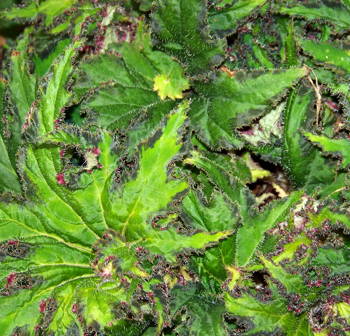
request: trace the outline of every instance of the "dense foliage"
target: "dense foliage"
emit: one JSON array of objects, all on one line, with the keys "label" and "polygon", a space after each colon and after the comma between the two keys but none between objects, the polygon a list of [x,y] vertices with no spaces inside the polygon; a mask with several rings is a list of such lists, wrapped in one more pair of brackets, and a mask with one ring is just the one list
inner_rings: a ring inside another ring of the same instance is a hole
[{"label": "dense foliage", "polygon": [[0,160],[0,334],[4,336],[44,335],[201,336],[257,335],[316,336],[350,336],[350,193],[349,185],[350,149],[350,0],[344,0],[118,0],[2,0],[0,7],[0,111],[1,115]]}]

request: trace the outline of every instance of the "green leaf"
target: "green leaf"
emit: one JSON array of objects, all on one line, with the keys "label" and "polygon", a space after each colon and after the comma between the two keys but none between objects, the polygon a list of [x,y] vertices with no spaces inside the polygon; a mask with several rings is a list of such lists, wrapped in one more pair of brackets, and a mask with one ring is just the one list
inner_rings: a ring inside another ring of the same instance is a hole
[{"label": "green leaf", "polygon": [[[11,100],[14,105],[14,110],[12,114],[5,113],[4,106],[0,106],[0,114],[8,125],[7,135],[4,137],[5,125],[1,128],[3,134],[0,135],[0,150],[1,156],[0,163],[1,167],[0,176],[0,191],[12,191],[16,193],[21,193],[21,188],[16,170],[17,168],[17,152],[22,143],[21,132],[25,129],[26,125],[25,121],[28,114],[35,99],[36,81],[35,77],[29,74],[28,65],[28,59],[27,51],[29,40],[29,34],[31,30],[27,29],[16,47],[16,50],[12,51],[10,60],[11,64],[9,70],[9,93],[11,93]],[[3,82],[1,80],[0,100],[4,101],[5,89]]]},{"label": "green leaf", "polygon": [[[8,154],[8,150],[4,143],[2,135],[0,133],[0,192],[7,191],[12,191],[16,193],[21,193],[21,187],[18,178],[17,174],[12,163]],[[5,84],[0,80],[0,116],[2,117],[4,114],[2,103],[3,103],[5,90]]]},{"label": "green leaf", "polygon": [[242,226],[238,229],[236,239],[236,266],[244,266],[248,264],[259,245],[263,241],[265,232],[274,227],[279,222],[283,221],[283,219],[292,206],[296,204],[300,199],[302,192],[295,192],[288,196],[288,198],[275,202],[261,213],[259,213],[255,216],[245,218]]},{"label": "green leaf", "polygon": [[95,283],[91,282],[89,287],[88,285],[78,289],[77,295],[81,301],[81,303],[84,307],[84,314],[86,317],[86,322],[90,324],[95,321],[103,327],[107,326],[110,322],[114,320],[113,305],[123,299],[125,300],[126,296],[121,289],[118,290],[117,286],[109,284],[101,284],[97,287]]},{"label": "green leaf", "polygon": [[234,212],[231,206],[227,202],[221,193],[214,191],[208,204],[201,202],[198,196],[191,190],[183,201],[183,208],[188,219],[193,226],[198,229],[210,232],[232,229],[236,224],[238,219],[234,217]]},{"label": "green leaf", "polygon": [[43,94],[38,110],[38,118],[39,120],[37,130],[39,136],[44,136],[48,133],[53,131],[55,127],[55,120],[57,120],[61,113],[62,108],[66,105],[71,95],[65,88],[67,82],[71,75],[73,68],[72,62],[77,52],[78,47],[81,45],[82,41],[78,40],[65,49],[64,53],[57,62],[52,65],[52,75]]},{"label": "green leaf", "polygon": [[121,193],[113,200],[114,206],[118,211],[115,215],[119,223],[112,226],[122,233],[121,234],[129,240],[143,237],[147,231],[146,221],[150,215],[166,207],[175,195],[183,191],[187,188],[187,183],[181,181],[173,180],[168,181],[167,172],[167,168],[169,164],[179,152],[181,145],[178,141],[178,130],[183,124],[186,118],[185,113],[190,104],[186,101],[179,106],[178,111],[170,116],[162,135],[152,148],[142,149],[138,173],[135,179],[126,183]]},{"label": "green leaf", "polygon": [[284,112],[284,130],[283,134],[284,144],[284,150],[282,153],[283,162],[295,185],[301,187],[306,187],[308,191],[313,191],[317,185],[324,184],[330,184],[334,179],[334,174],[331,168],[316,148],[309,143],[303,136],[301,132],[302,129],[313,129],[312,120],[316,119],[315,112],[312,108],[313,96],[311,90],[301,86],[292,91],[288,99],[286,108]]},{"label": "green leaf", "polygon": [[31,18],[36,16],[38,11],[37,12],[37,7],[35,3],[33,3],[28,6],[23,8],[19,8],[15,7],[7,12],[1,14],[7,18],[7,19],[22,18]]},{"label": "green leaf", "polygon": [[[53,297],[58,304],[50,328],[57,333],[65,333],[69,325],[75,322],[77,316],[71,313],[72,305],[76,303],[82,306],[84,319],[89,323],[96,320],[102,327],[113,320],[112,305],[128,299],[128,295],[120,285],[119,281],[102,285],[100,280],[111,271],[113,276],[113,265],[101,260],[94,269],[90,263],[93,253],[92,247],[108,229],[114,228],[120,237],[144,246],[154,253],[160,253],[171,262],[175,260],[175,254],[185,248],[202,249],[226,237],[231,232],[197,233],[191,236],[182,236],[173,230],[163,231],[154,229],[146,222],[150,217],[166,207],[175,195],[187,188],[187,183],[167,179],[167,166],[180,150],[178,131],[185,121],[188,103],[184,103],[169,118],[161,136],[151,148],[143,148],[140,160],[138,173],[135,179],[126,183],[121,192],[109,194],[111,180],[116,164],[116,158],[111,152],[112,138],[107,134],[102,134],[99,146],[98,162],[103,166],[89,174],[82,174],[80,180],[81,189],[70,190],[63,186],[64,180],[56,178],[61,168],[59,148],[30,146],[27,153],[25,172],[29,179],[36,189],[36,198],[21,205],[0,203],[0,218],[2,249],[15,239],[15,244],[29,244],[30,254],[24,250],[20,258],[7,257],[0,265],[0,273],[4,277],[15,271],[15,279],[19,279],[25,275],[34,284],[27,289],[21,288],[17,280],[4,280],[5,290],[9,290],[9,296],[0,296],[2,308],[0,322],[3,334],[8,336],[16,326],[28,326],[31,331],[40,319],[39,303]],[[109,253],[121,259],[122,271],[137,276],[145,277],[145,273],[136,264],[137,260],[131,243],[123,242],[116,236],[112,241],[113,250],[108,250],[105,242],[103,255],[99,254],[100,258],[108,257]]]},{"label": "green leaf", "polygon": [[285,270],[284,270],[282,266],[276,266],[274,263],[262,256],[260,258],[264,265],[267,269],[273,278],[274,278],[281,282],[286,288],[289,293],[298,293],[307,291],[307,288],[302,278],[298,275],[293,274],[289,273]]},{"label": "green leaf", "polygon": [[[1,313],[1,330],[6,335],[11,333],[15,326],[27,325],[31,330],[37,322],[39,317],[39,303],[53,295],[64,299],[57,312],[58,316],[62,321],[53,320],[53,329],[58,332],[65,331],[72,319],[71,308],[72,299],[66,292],[68,287],[74,284],[70,291],[83,286],[85,278],[97,278],[90,266],[91,247],[98,237],[94,230],[102,232],[106,229],[102,206],[98,192],[102,192],[105,184],[111,172],[109,147],[111,139],[107,137],[105,142],[101,144],[101,160],[104,164],[104,168],[94,173],[90,186],[83,191],[69,192],[56,183],[56,167],[59,168],[59,150],[30,148],[27,155],[26,172],[32,183],[36,186],[38,194],[46,199],[45,203],[38,202],[25,204],[25,206],[0,204],[1,241],[19,238],[22,242],[26,242],[39,246],[25,259],[12,260],[10,265],[1,264],[2,272],[28,272],[31,277],[42,277],[43,282],[36,285],[32,289],[22,290],[9,296],[0,298],[3,309]],[[80,210],[77,205],[81,206]]]},{"label": "green leaf", "polygon": [[232,78],[226,74],[221,73],[208,83],[199,82],[195,84],[195,89],[200,96],[194,100],[191,106],[190,116],[192,125],[197,132],[202,141],[212,148],[218,147],[231,148],[239,147],[243,144],[234,134],[234,129],[247,125],[256,118],[264,113],[272,99],[275,98],[299,79],[306,75],[306,68],[296,68],[283,71],[276,71],[266,72],[257,76],[252,73],[241,73]]},{"label": "green leaf", "polygon": [[194,0],[156,0],[157,7],[152,16],[153,20],[154,31],[160,41],[159,46],[162,50],[178,58],[186,67],[189,72],[196,74],[208,71],[210,67],[214,67],[222,62],[224,55],[224,49],[225,42],[222,40],[212,40],[209,35],[207,24],[205,2]]},{"label": "green leaf", "polygon": [[307,132],[303,134],[312,142],[320,146],[324,152],[339,153],[341,153],[340,154],[342,158],[342,167],[345,168],[350,164],[350,141],[346,139],[331,139],[325,136],[320,135],[320,136]]},{"label": "green leaf", "polygon": [[0,137],[0,192],[7,191],[12,191],[16,193],[21,193],[21,187],[19,181],[18,176],[10,160],[7,149],[3,140],[1,136]]},{"label": "green leaf", "polygon": [[230,276],[232,272],[232,265],[234,265],[235,243],[235,239],[234,235],[219,243],[218,246],[215,246],[210,248],[205,251],[203,256],[197,257],[196,256],[192,257],[193,261],[193,266],[201,281],[202,286],[209,292],[217,294],[221,293],[221,287]]},{"label": "green leaf", "polygon": [[211,159],[205,157],[194,151],[191,158],[185,160],[186,163],[193,165],[203,170],[207,175],[210,181],[220,189],[228,200],[234,205],[238,207],[239,214],[241,218],[242,225],[238,229],[236,234],[235,255],[235,266],[246,266],[251,260],[256,250],[264,239],[265,233],[283,219],[289,211],[291,207],[299,201],[303,191],[298,191],[293,193],[286,198],[275,202],[270,205],[261,212],[256,211],[256,203],[250,191],[240,183],[236,176],[232,176],[227,168],[220,165],[215,158]]},{"label": "green leaf", "polygon": [[70,8],[74,5],[77,0],[48,0],[41,2],[39,6],[35,3],[32,3],[28,6],[23,8],[17,7],[14,8],[9,11],[4,13],[4,15],[7,19],[24,18],[29,18],[31,19],[35,17],[39,14],[43,14],[46,16],[45,21],[46,26],[50,25],[53,21],[55,17],[61,14],[66,10]]},{"label": "green leaf", "polygon": [[295,184],[301,186],[305,185],[310,167],[316,152],[314,148],[307,143],[300,132],[301,128],[306,126],[306,124],[310,119],[316,117],[311,114],[315,112],[310,107],[313,98],[312,91],[299,87],[298,89],[294,89],[290,94],[284,115],[284,144],[285,150],[283,153],[283,158],[285,163],[289,170]]},{"label": "green leaf", "polygon": [[170,229],[166,231],[154,232],[152,236],[147,238],[143,245],[149,249],[152,253],[159,254],[163,256],[168,260],[174,262],[176,253],[184,249],[203,249],[213,245],[219,241],[224,239],[228,237],[233,231],[226,231],[214,233],[212,234],[204,232],[198,233],[191,236],[182,236],[178,234],[173,230]]},{"label": "green leaf", "polygon": [[[240,0],[233,3],[233,5],[231,0],[228,6],[224,4],[220,11],[212,9],[209,13],[209,21],[211,29],[217,32],[221,35],[223,34],[228,35],[234,31],[237,28],[239,21],[245,18],[251,14],[258,7],[263,5],[267,0]],[[215,9],[219,6],[216,4]]]},{"label": "green leaf", "polygon": [[57,0],[47,0],[41,3],[38,9],[38,13],[40,13],[46,15],[45,25],[46,24],[47,25],[51,24],[54,18],[73,6],[77,1],[78,0],[65,0],[61,1]]},{"label": "green leaf", "polygon": [[114,222],[109,225],[116,229],[120,234],[122,238],[128,241],[133,241],[141,239],[140,244],[148,249],[153,253],[163,255],[168,261],[175,261],[175,254],[183,249],[202,249],[218,241],[227,237],[231,232],[227,230],[216,229],[216,233],[211,234],[205,233],[198,233],[188,237],[179,235],[175,230],[169,229],[165,231],[154,230],[147,222],[150,217],[157,212],[164,209],[175,196],[187,188],[187,183],[174,180],[168,180],[167,173],[167,167],[171,161],[176,156],[182,144],[178,142],[178,130],[182,125],[186,117],[185,113],[188,108],[188,103],[184,102],[179,107],[177,111],[171,115],[160,139],[156,142],[152,148],[143,149],[141,155],[138,174],[135,179],[125,184],[123,190],[111,200],[113,208],[119,210],[112,215]]},{"label": "green leaf", "polygon": [[166,54],[159,51],[153,51],[151,47],[150,37],[148,33],[143,33],[141,26],[138,37],[133,46],[125,44],[121,49],[121,52],[124,58],[125,63],[130,69],[134,69],[137,74],[143,77],[144,82],[152,81],[153,85],[153,90],[158,92],[159,97],[163,100],[167,97],[173,99],[178,98],[182,98],[182,91],[189,89],[189,81],[184,77],[182,68],[176,61],[176,60]]},{"label": "green leaf", "polygon": [[310,55],[318,61],[346,70],[348,72],[350,72],[350,68],[349,64],[350,58],[348,50],[341,49],[327,42],[315,42],[311,40],[302,40],[300,43],[305,52]]},{"label": "green leaf", "polygon": [[269,58],[265,49],[260,46],[259,44],[255,43],[253,36],[249,34],[248,34],[244,36],[244,41],[250,46],[251,46],[253,54],[256,59],[259,63],[259,66],[256,67],[259,68],[274,69],[275,67],[273,63]]},{"label": "green leaf", "polygon": [[259,332],[266,332],[271,333],[279,329],[280,329],[288,336],[312,336],[313,334],[308,324],[305,314],[298,317],[287,311],[286,307],[283,301],[278,299],[264,303],[248,295],[244,295],[238,298],[233,298],[227,294],[225,297],[226,309],[231,313],[239,316],[252,318],[255,326],[245,334],[248,335],[253,335]]},{"label": "green leaf", "polygon": [[[136,147],[140,142],[154,134],[164,116],[175,106],[173,99],[182,97],[182,91],[189,89],[189,82],[183,75],[181,67],[174,59],[159,51],[152,51],[148,41],[143,44],[139,42],[132,45],[124,44],[120,51],[123,56],[123,60],[114,56],[104,55],[92,59],[82,65],[87,77],[79,86],[76,94],[81,95],[88,89],[102,86],[97,94],[90,99],[87,106],[98,113],[98,124],[109,129],[120,129],[127,128],[131,148]],[[107,82],[111,83],[106,88],[101,85]]]},{"label": "green leaf", "polygon": [[[202,202],[198,196],[192,190],[183,201],[184,216],[184,220],[197,229],[204,230],[210,232],[229,230],[234,230],[240,218],[236,209],[226,201],[224,196],[219,191],[214,191],[208,204]],[[204,256],[197,257],[193,257],[195,266],[201,280],[202,284],[208,288],[212,288],[214,281],[218,282],[219,286],[227,279],[227,268],[234,263],[234,237],[230,237],[216,246],[205,251]]]},{"label": "green leaf", "polygon": [[239,169],[237,172],[230,167],[230,161],[222,160],[218,155],[205,153],[205,155],[199,152],[192,152],[191,157],[185,160],[185,163],[195,166],[205,172],[209,180],[213,185],[218,187],[223,194],[226,200],[234,206],[239,206],[240,216],[248,216],[249,209],[253,207],[255,203],[251,193],[249,191],[240,180]]},{"label": "green leaf", "polygon": [[158,94],[163,101],[166,98],[174,99],[178,98],[182,98],[182,91],[183,91],[189,88],[188,81],[185,80],[178,75],[174,75],[175,78],[171,78],[172,74],[172,70],[170,70],[169,75],[162,74],[158,75],[154,78],[154,90],[158,92]]},{"label": "green leaf", "polygon": [[45,75],[48,71],[54,60],[60,56],[68,46],[70,44],[70,40],[69,39],[65,39],[63,40],[58,42],[53,52],[50,53],[47,57],[43,58],[39,57],[40,56],[35,56],[34,60],[35,66],[35,71],[39,77],[41,77]]},{"label": "green leaf", "polygon": [[31,107],[31,106],[35,99],[36,84],[36,80],[34,76],[30,75],[28,68],[28,57],[27,50],[29,42],[29,36],[30,30],[27,30],[24,35],[23,39],[20,40],[15,51],[12,52],[11,57],[11,66],[10,77],[11,77],[9,86],[11,91],[13,101],[17,108],[18,121],[16,121],[17,127],[15,134],[15,136],[19,136],[16,133],[19,133],[22,126],[24,124],[25,118]]},{"label": "green leaf", "polygon": [[[332,223],[336,225],[340,224],[339,223],[343,224],[346,228],[350,228],[350,219],[348,215],[340,212],[336,209],[335,210],[325,206],[322,209],[317,215],[311,216],[312,217],[312,221],[315,227],[319,227],[324,221],[328,220]],[[344,188],[344,186],[341,187]]]},{"label": "green leaf", "polygon": [[[347,29],[350,22],[350,13],[349,9],[344,6],[341,2],[337,1],[323,1],[325,0],[317,1],[313,0],[304,5],[299,4],[286,7],[282,5],[279,11],[281,14],[285,14],[295,16],[302,16],[310,20],[319,19],[323,19],[329,21],[334,25],[342,29]],[[298,0],[293,2],[298,3]]]},{"label": "green leaf", "polygon": [[175,99],[179,99],[183,98],[183,91],[187,90],[190,88],[188,79],[184,78],[182,69],[180,65],[168,56],[160,52],[149,52],[149,58],[156,68],[158,70],[159,74],[153,78],[154,85],[153,90],[158,92],[159,97],[163,100],[166,98]]},{"label": "green leaf", "polygon": [[24,32],[23,39],[19,40],[15,50],[11,54],[11,65],[9,69],[9,90],[11,94],[11,100],[14,106],[14,112],[11,114],[3,115],[6,119],[10,133],[7,137],[3,138],[8,151],[8,155],[13,167],[16,167],[17,161],[16,155],[23,142],[21,134],[28,126],[30,116],[32,113],[32,105],[35,99],[36,91],[37,88],[35,76],[30,75],[28,66],[29,60],[27,50],[29,46],[29,35],[32,30],[29,28]]},{"label": "green leaf", "polygon": [[291,21],[285,18],[280,18],[278,21],[278,26],[280,30],[280,34],[283,45],[280,52],[282,62],[287,64],[289,66],[296,66],[299,64],[298,57],[298,53],[296,40],[295,33],[295,29],[293,21]]},{"label": "green leaf", "polygon": [[[190,332],[190,335],[200,336],[201,335],[226,336],[227,333],[224,327],[223,319],[223,315],[225,311],[225,308],[222,302],[210,297],[194,293],[190,287],[187,287],[185,291],[175,287],[172,292],[173,299],[171,303],[171,313],[176,316],[181,315],[180,323],[174,326],[174,335],[179,334],[185,334]],[[181,309],[185,309],[185,312],[181,314]],[[184,292],[188,295],[184,296]]]},{"label": "green leaf", "polygon": [[316,257],[312,260],[312,264],[316,266],[327,266],[332,270],[332,274],[342,274],[349,273],[350,271],[349,263],[348,262],[350,254],[350,248],[344,247],[340,249],[320,248]]},{"label": "green leaf", "polygon": [[0,66],[5,67],[0,82],[0,332],[3,336],[25,335],[80,336],[94,334],[131,336],[226,335],[231,334],[305,336],[344,332],[349,314],[346,304],[349,286],[343,284],[348,274],[350,216],[349,167],[349,65],[347,31],[350,15],[350,0],[271,1],[261,0],[144,0],[107,1],[72,0],[3,0],[0,5]]},{"label": "green leaf", "polygon": [[[7,206],[1,203],[0,216],[1,240],[15,239],[20,237],[21,241],[17,241],[19,251],[24,242],[30,243],[30,252],[16,258],[8,256],[1,262],[0,273],[2,277],[10,273],[15,275],[15,284],[8,283],[9,295],[0,297],[2,307],[0,327],[4,335],[10,335],[12,330],[17,326],[25,325],[32,330],[37,323],[40,315],[39,304],[61,290],[73,284],[78,285],[83,283],[85,279],[95,278],[89,265],[90,259],[89,249],[72,242],[64,241],[59,235],[45,231],[42,227],[50,221],[36,217],[36,207],[25,208],[14,205]],[[26,289],[18,283],[21,277],[24,278],[33,279],[34,283]],[[70,305],[66,315],[72,310]],[[16,290],[17,285],[20,289]]]},{"label": "green leaf", "polygon": [[295,239],[291,242],[284,245],[283,244],[284,251],[278,255],[273,257],[272,259],[275,264],[281,264],[283,261],[292,260],[298,248],[302,245],[306,245],[306,246],[310,245],[310,239],[309,239],[303,235],[302,235]]}]

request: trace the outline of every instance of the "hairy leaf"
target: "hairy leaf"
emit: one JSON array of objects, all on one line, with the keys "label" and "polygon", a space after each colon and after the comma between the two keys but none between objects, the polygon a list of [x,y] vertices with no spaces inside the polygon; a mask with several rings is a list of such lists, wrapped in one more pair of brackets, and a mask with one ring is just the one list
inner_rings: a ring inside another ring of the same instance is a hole
[{"label": "hairy leaf", "polygon": [[319,266],[326,266],[331,268],[332,274],[336,274],[347,273],[350,271],[347,261],[349,257],[350,252],[349,248],[345,247],[341,249],[331,249],[323,248],[319,249],[318,254],[313,260],[313,264]]},{"label": "hairy leaf", "polygon": [[36,81],[35,77],[30,75],[28,70],[27,57],[27,50],[29,42],[29,31],[27,31],[24,36],[24,37],[19,43],[16,49],[12,52],[11,59],[12,67],[10,75],[11,78],[10,83],[10,89],[12,94],[13,100],[17,108],[18,118],[16,121],[17,127],[16,132],[14,132],[14,137],[18,136],[18,134],[23,124],[24,124],[25,118],[31,107],[31,106],[35,99]]},{"label": "hairy leaf", "polygon": [[0,162],[0,170],[1,168],[0,177],[0,191],[13,191],[17,193],[21,192],[21,185],[20,187],[18,176],[10,160],[7,149],[3,140],[1,136],[0,137],[0,153],[1,157]]},{"label": "hairy leaf", "polygon": [[78,0],[64,0],[60,1],[56,0],[47,0],[39,4],[34,3],[30,3],[27,7],[21,8],[14,8],[9,11],[4,13],[5,17],[9,19],[20,18],[28,18],[32,19],[39,14],[43,14],[46,16],[45,23],[46,25],[50,25],[56,16],[62,14],[66,10],[70,8]]},{"label": "hairy leaf", "polygon": [[[264,4],[267,0],[256,0],[250,1],[244,0],[240,0],[230,5],[223,4],[221,10],[219,11],[212,10],[209,14],[209,24],[213,30],[219,32],[220,35],[225,34],[229,34],[233,32],[237,27],[239,21],[248,16],[258,7]],[[218,6],[216,4],[216,9]]]},{"label": "hairy leaf", "polygon": [[235,264],[238,266],[245,266],[250,262],[258,246],[264,239],[265,232],[275,226],[278,222],[282,221],[285,215],[296,202],[298,202],[301,196],[301,192],[296,192],[292,194],[284,200],[280,200],[260,213],[251,209],[254,205],[254,201],[248,190],[238,181],[236,177],[231,176],[214,160],[210,160],[202,156],[198,153],[194,153],[191,159],[187,159],[186,162],[195,165],[205,171],[212,183],[218,187],[233,204],[238,206],[239,213],[242,220],[242,224],[238,229],[236,235],[235,258]]},{"label": "hairy leaf", "polygon": [[70,97],[70,93],[64,88],[70,76],[73,68],[72,63],[73,59],[76,55],[77,49],[82,43],[78,40],[66,48],[64,53],[58,61],[52,65],[53,74],[48,83],[40,103],[38,110],[38,136],[44,136],[55,129],[55,122],[59,117],[62,111],[62,109],[67,103]]},{"label": "hairy leaf", "polygon": [[[123,56],[123,60],[113,56],[104,55],[92,59],[81,65],[89,80],[80,84],[79,94],[89,88],[102,86],[98,93],[88,102],[87,106],[98,112],[98,123],[102,126],[112,129],[130,127],[129,135],[131,147],[136,146],[144,139],[152,135],[159,126],[160,121],[174,106],[173,99],[182,98],[182,91],[189,89],[189,81],[183,77],[182,70],[177,62],[162,52],[152,50],[147,35],[144,43],[139,42],[132,45],[124,45],[120,51]],[[135,120],[141,120],[141,125],[134,126]],[[106,87],[101,85],[108,82],[112,83]],[[148,123],[142,123],[145,118]],[[98,72],[97,69],[104,69]]]},{"label": "hairy leaf", "polygon": [[311,40],[304,40],[300,43],[305,52],[311,55],[318,61],[346,70],[348,72],[350,71],[349,62],[350,57],[347,51],[339,48],[334,45],[327,42],[315,42]]},{"label": "hairy leaf", "polygon": [[223,73],[216,76],[215,79],[207,83],[197,83],[195,89],[199,93],[199,97],[192,102],[190,115],[191,121],[194,128],[205,143],[211,147],[217,147],[232,148],[239,147],[243,144],[234,134],[235,128],[241,127],[246,125],[259,116],[264,113],[270,101],[306,74],[306,69],[302,68],[297,68],[279,72],[267,72],[254,77],[253,73],[237,75],[233,77]]},{"label": "hairy leaf", "polygon": [[[210,232],[229,230],[235,230],[239,218],[238,211],[227,202],[222,194],[218,192],[213,193],[211,201],[207,204],[203,203],[195,193],[191,191],[183,201],[183,206],[185,214],[185,220],[189,222],[193,227]],[[217,247],[212,247],[206,251],[203,257],[194,257],[196,267],[203,285],[209,288],[215,287],[214,282],[217,281],[221,284],[227,279],[227,268],[234,263],[234,236],[220,243]]]},{"label": "hairy leaf", "polygon": [[300,276],[291,274],[286,271],[280,266],[273,265],[275,264],[262,256],[261,259],[264,265],[268,270],[273,278],[274,278],[281,282],[286,288],[288,292],[292,292],[297,293],[304,291],[307,289],[305,284],[304,283],[304,282]]},{"label": "hairy leaf", "polygon": [[331,139],[325,136],[319,136],[308,132],[304,132],[305,136],[311,141],[316,144],[317,144],[321,147],[323,151],[328,152],[336,153],[340,153],[342,157],[342,165],[345,169],[350,163],[350,147],[349,149],[350,142],[346,139]]},{"label": "hairy leaf", "polygon": [[[21,189],[16,171],[17,160],[16,155],[18,150],[22,143],[21,134],[23,130],[26,126],[25,119],[30,110],[35,98],[36,83],[36,79],[29,74],[27,62],[27,51],[29,35],[30,30],[26,30],[23,39],[20,41],[11,55],[11,65],[9,73],[9,89],[11,93],[11,99],[14,105],[15,112],[11,116],[6,115],[4,109],[0,113],[8,125],[8,135],[4,136],[6,127],[5,124],[2,128],[3,134],[0,138],[2,174],[0,190],[5,190],[12,191],[19,193]],[[3,89],[0,99],[4,99],[5,91]],[[2,109],[5,107],[0,107]]]},{"label": "hairy leaf", "polygon": [[307,190],[313,191],[315,187],[321,183],[331,183],[334,179],[334,174],[330,167],[327,163],[318,150],[305,139],[301,132],[302,129],[312,129],[313,127],[311,120],[316,120],[317,117],[310,107],[313,100],[313,96],[310,90],[304,87],[300,87],[291,92],[287,104],[284,114],[284,131],[283,135],[284,141],[283,161],[291,176],[295,185],[308,188]]},{"label": "hairy leaf", "polygon": [[143,149],[141,155],[140,167],[136,178],[125,185],[121,193],[113,201],[115,209],[118,209],[118,214],[116,214],[119,224],[114,224],[114,228],[119,230],[123,236],[134,239],[143,237],[147,231],[146,220],[153,213],[165,207],[177,193],[184,191],[187,187],[187,183],[180,181],[167,181],[167,176],[166,169],[170,162],[178,152],[181,146],[178,142],[178,129],[183,124],[186,117],[184,113],[188,107],[188,103],[185,103],[179,107],[179,111],[171,116],[161,138],[156,143],[152,148]]},{"label": "hairy leaf", "polygon": [[212,40],[209,35],[208,29],[205,25],[207,20],[207,15],[204,1],[190,0],[156,0],[157,7],[153,14],[153,21],[154,31],[160,41],[159,46],[161,49],[178,58],[187,68],[189,72],[196,74],[208,71],[208,67],[213,67],[223,61],[224,52],[223,50],[224,44],[224,40]]},{"label": "hairy leaf", "polygon": [[273,227],[282,220],[291,207],[299,201],[302,192],[296,192],[290,195],[287,199],[277,202],[260,214],[256,216],[246,218],[242,227],[239,228],[237,234],[237,241],[236,264],[239,266],[245,266],[251,259],[255,251],[264,238],[264,233]]},{"label": "hairy leaf", "polygon": [[0,5],[0,155],[0,334],[6,336],[92,336],[279,335],[328,336],[349,334],[349,252],[350,206],[349,177],[349,46],[348,35],[350,0],[297,0],[130,0],[118,1],[96,0],[3,0]]},{"label": "hairy leaf", "polygon": [[[223,316],[225,309],[223,303],[213,297],[206,297],[197,293],[190,287],[186,287],[186,296],[182,295],[185,294],[180,289],[175,287],[172,292],[174,298],[171,303],[171,310],[172,314],[181,316],[180,323],[174,325],[174,334],[181,334],[189,332],[193,335],[198,335],[209,334],[215,336],[226,336],[227,333],[224,327]],[[182,308],[186,308],[186,310],[181,314]]]},{"label": "hairy leaf", "polygon": [[263,303],[252,297],[246,295],[235,299],[228,295],[226,295],[225,300],[227,310],[235,315],[252,318],[254,325],[246,334],[249,335],[253,335],[259,332],[266,332],[271,333],[280,329],[288,336],[311,336],[312,332],[304,315],[298,318],[295,317],[292,313],[288,312],[282,300],[275,300],[271,302]]},{"label": "hairy leaf", "polygon": [[[17,193],[21,192],[21,187],[18,178],[18,176],[10,159],[7,148],[3,140],[3,136],[0,134],[0,156],[1,154],[0,165],[1,168],[0,173],[0,192],[7,191],[13,191]],[[0,115],[3,116],[4,114],[2,103],[4,98],[3,95],[5,90],[3,82],[0,82]]]},{"label": "hairy leaf", "polygon": [[[341,2],[335,1],[323,1],[325,0],[317,1],[313,0],[308,3],[304,5],[300,4],[280,8],[280,13],[285,14],[305,17],[309,19],[324,19],[328,21],[342,29],[346,29],[350,21],[350,13],[349,8],[346,8]],[[294,1],[294,3],[298,3],[298,1]]]},{"label": "hairy leaf", "polygon": [[[28,326],[31,331],[39,320],[41,310],[45,311],[43,300],[54,298],[57,306],[52,323],[52,330],[62,333],[77,319],[71,310],[82,309],[84,317],[88,323],[96,320],[103,326],[112,321],[112,310],[113,304],[126,299],[126,292],[117,284],[99,285],[100,277],[108,277],[109,264],[95,270],[90,263],[93,255],[92,245],[99,240],[103,233],[110,228],[117,229],[121,237],[136,239],[140,233],[147,234],[144,245],[155,253],[162,253],[170,260],[174,260],[173,254],[184,248],[202,248],[226,236],[225,232],[210,235],[201,233],[180,240],[181,236],[173,231],[158,231],[150,228],[146,221],[150,215],[165,207],[177,193],[185,189],[187,185],[183,182],[167,181],[166,170],[168,164],[180,149],[177,132],[184,121],[186,105],[170,117],[161,137],[155,144],[153,148],[145,149],[141,155],[139,172],[135,180],[126,184],[119,199],[108,194],[112,174],[115,168],[116,160],[110,150],[112,141],[109,135],[104,134],[97,153],[101,167],[94,170],[91,175],[85,174],[81,176],[81,183],[86,188],[70,191],[64,187],[64,176],[58,179],[57,173],[61,167],[58,148],[32,147],[28,150],[25,172],[39,195],[47,200],[43,204],[38,198],[23,205],[0,203],[1,240],[6,244],[18,244],[19,251],[22,244],[36,245],[28,256],[23,252],[18,260],[8,256],[5,262],[1,263],[1,272],[5,278],[1,299],[2,308],[0,324],[4,334],[9,334],[17,326]],[[133,266],[125,259],[124,269],[133,271]],[[115,253],[119,258],[124,255]],[[114,216],[118,209],[118,217]]]}]

